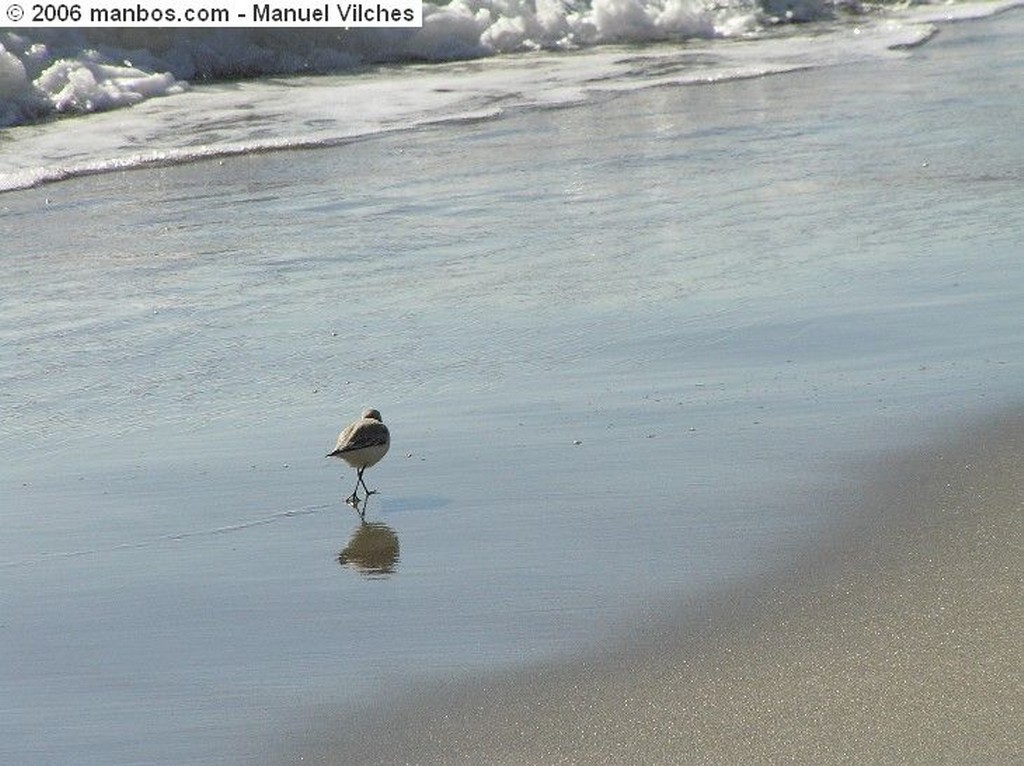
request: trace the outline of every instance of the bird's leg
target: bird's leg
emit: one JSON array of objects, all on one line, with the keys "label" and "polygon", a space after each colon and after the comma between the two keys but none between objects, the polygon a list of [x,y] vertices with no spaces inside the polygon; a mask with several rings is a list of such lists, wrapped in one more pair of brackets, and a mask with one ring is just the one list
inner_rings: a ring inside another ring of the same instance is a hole
[{"label": "bird's leg", "polygon": [[361,469],[357,473],[357,481],[355,487],[351,496],[346,499],[346,503],[358,510],[360,499],[357,493],[361,479]]},{"label": "bird's leg", "polygon": [[376,490],[369,490],[362,477],[364,469],[359,469],[357,473],[357,489],[359,483],[361,483],[366,493],[367,499],[370,495],[378,493]]}]

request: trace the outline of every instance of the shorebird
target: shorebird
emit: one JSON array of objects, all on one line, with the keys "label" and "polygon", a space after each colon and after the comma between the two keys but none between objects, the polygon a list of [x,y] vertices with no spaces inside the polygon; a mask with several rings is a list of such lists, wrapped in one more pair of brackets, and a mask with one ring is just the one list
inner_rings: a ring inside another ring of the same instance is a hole
[{"label": "shorebird", "polygon": [[361,483],[368,497],[377,492],[368,489],[363,479],[363,472],[380,461],[388,451],[390,444],[389,429],[382,423],[379,411],[375,409],[366,409],[360,418],[347,426],[341,431],[334,449],[326,457],[339,457],[357,470],[357,481],[353,494],[345,501],[358,510],[360,499],[357,493]]}]

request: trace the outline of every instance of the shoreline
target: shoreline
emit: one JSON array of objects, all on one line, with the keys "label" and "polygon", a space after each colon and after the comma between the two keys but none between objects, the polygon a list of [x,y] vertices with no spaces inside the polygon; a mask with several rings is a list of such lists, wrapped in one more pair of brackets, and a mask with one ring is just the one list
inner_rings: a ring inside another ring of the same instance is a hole
[{"label": "shoreline", "polygon": [[[1020,81],[1022,14],[949,29],[921,51],[878,62],[698,88],[654,88],[564,110],[525,110],[497,123],[442,125],[349,147],[98,176],[4,198],[17,242],[4,287],[7,400],[11,497],[2,548],[10,585],[2,595],[10,720],[0,741],[0,761],[93,764],[361,763],[622,763],[887,761],[1007,762],[1020,748],[1005,712],[1022,707],[1006,678],[1021,659],[1004,637],[1020,635],[1016,491],[1022,397],[1019,232],[1022,103],[1005,97]],[[342,424],[368,406],[380,407],[397,441],[368,483],[383,490],[367,517],[390,526],[401,547],[395,575],[371,580],[337,560],[361,523],[344,501],[355,476],[323,458]]]},{"label": "shoreline", "polygon": [[677,614],[630,645],[621,644],[598,656],[429,689],[397,703],[393,709],[377,709],[290,736],[276,763],[616,763],[861,762],[884,763],[1014,763],[1024,751],[1013,713],[1024,703],[1024,653],[1014,638],[1024,633],[1020,557],[1024,541],[1024,488],[1015,476],[1024,460],[1024,410],[1014,408],[944,444],[932,442],[916,452],[882,459],[876,480],[864,487],[855,533],[802,553],[783,571],[679,607]]}]

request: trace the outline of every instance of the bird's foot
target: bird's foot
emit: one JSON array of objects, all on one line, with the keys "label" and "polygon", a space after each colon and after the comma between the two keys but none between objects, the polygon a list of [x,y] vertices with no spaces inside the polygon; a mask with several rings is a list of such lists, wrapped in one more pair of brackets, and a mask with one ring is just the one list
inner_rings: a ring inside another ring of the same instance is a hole
[{"label": "bird's foot", "polygon": [[345,503],[357,511],[360,511],[360,503],[362,502],[359,496],[354,492],[350,497],[346,498]]}]

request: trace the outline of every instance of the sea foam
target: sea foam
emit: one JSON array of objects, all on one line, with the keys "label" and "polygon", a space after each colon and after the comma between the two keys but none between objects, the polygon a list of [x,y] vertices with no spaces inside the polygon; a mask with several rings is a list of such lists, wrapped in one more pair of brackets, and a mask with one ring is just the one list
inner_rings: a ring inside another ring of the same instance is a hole
[{"label": "sea foam", "polygon": [[[0,127],[29,123],[58,114],[82,114],[133,105],[144,99],[184,92],[190,83],[284,75],[337,73],[375,64],[403,62],[443,62],[538,50],[570,50],[599,45],[745,36],[780,23],[823,21],[843,12],[863,13],[859,0],[454,0],[446,4],[424,2],[422,28],[384,29],[103,28],[99,29],[28,29],[0,31]],[[957,14],[949,8],[997,9],[1018,4],[1018,0],[989,3],[940,3],[931,7],[936,18]]]},{"label": "sea foam", "polygon": [[[732,5],[703,5],[687,0],[595,0],[587,5],[541,0],[458,0],[446,6],[425,6],[423,28],[322,31],[231,29],[134,29],[38,30],[0,33],[0,125],[10,126],[0,164],[0,193],[94,173],[284,149],[331,146],[380,133],[432,124],[493,117],[511,109],[570,104],[611,92],[658,86],[718,82],[823,66],[853,66],[868,57],[899,55],[931,38],[943,22],[992,14],[1021,4],[1022,0],[891,8],[885,11],[837,11],[800,0],[755,6],[734,0]],[[808,26],[775,24],[779,14],[791,20],[819,17],[822,21]],[[27,125],[54,115],[91,115],[87,120],[61,120]]]},{"label": "sea foam", "polygon": [[333,73],[371,64],[412,61],[447,61],[534,50],[563,50],[595,45],[734,36],[780,20],[805,21],[832,17],[835,5],[829,0],[738,0],[589,0],[454,0],[447,4],[424,3],[422,29],[201,29],[27,29],[0,33],[0,126],[29,122],[55,114],[86,113],[131,105],[145,98],[183,92],[189,82],[291,74]]}]

